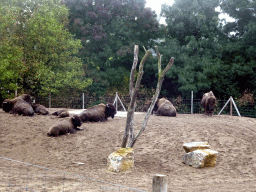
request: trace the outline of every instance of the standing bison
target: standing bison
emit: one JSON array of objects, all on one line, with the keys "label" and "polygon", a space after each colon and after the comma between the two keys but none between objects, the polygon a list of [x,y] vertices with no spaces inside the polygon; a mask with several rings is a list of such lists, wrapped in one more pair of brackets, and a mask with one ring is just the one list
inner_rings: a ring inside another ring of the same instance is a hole
[{"label": "standing bison", "polygon": [[48,133],[47,131],[47,136],[51,136],[56,137],[60,135],[63,135],[69,133],[73,134],[74,133],[77,131],[84,130],[79,128],[78,127],[82,125],[82,122],[79,116],[78,115],[74,115],[74,116],[64,120],[58,122],[49,128]]},{"label": "standing bison", "polygon": [[3,109],[5,112],[9,112],[11,114],[15,114],[27,116],[32,116],[34,115],[34,111],[31,105],[31,96],[27,94],[24,94],[20,96],[13,99],[5,99],[3,102]]},{"label": "standing bison", "polygon": [[212,91],[205,93],[202,98],[201,103],[201,104],[204,109],[204,113],[207,115],[211,116],[213,114],[215,105],[216,105],[216,98],[213,93]]},{"label": "standing bison", "polygon": [[176,109],[170,101],[164,98],[162,98],[157,100],[152,112],[156,115],[159,116],[166,116],[175,117],[177,113],[176,110]]},{"label": "standing bison", "polygon": [[108,117],[110,117],[114,118],[114,116],[116,113],[116,109],[113,104],[106,104],[101,103],[101,104],[96,105],[89,108],[85,110],[80,114],[80,119],[81,117],[82,122],[90,121],[91,122],[106,121]]}]

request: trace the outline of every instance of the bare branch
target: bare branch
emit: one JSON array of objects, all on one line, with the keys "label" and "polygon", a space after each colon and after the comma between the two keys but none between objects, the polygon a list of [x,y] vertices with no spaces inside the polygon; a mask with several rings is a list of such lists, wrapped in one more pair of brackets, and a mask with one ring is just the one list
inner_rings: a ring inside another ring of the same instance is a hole
[{"label": "bare branch", "polygon": [[174,57],[172,57],[169,62],[168,64],[162,73],[164,76],[166,73],[173,64],[174,61]]},{"label": "bare branch", "polygon": [[155,46],[156,53],[158,58],[160,57],[160,52],[159,54],[158,46]]},{"label": "bare branch", "polygon": [[143,47],[144,51],[146,52],[147,51],[144,45]]},{"label": "bare branch", "polygon": [[160,55],[158,48],[158,46],[155,46],[156,54],[157,52],[158,62],[158,74],[161,74],[162,66],[161,68],[161,63],[162,55]]},{"label": "bare branch", "polygon": [[134,86],[133,88],[134,84],[134,77],[135,71],[137,67],[138,60],[139,46],[137,45],[135,45],[134,50],[134,59],[133,64],[130,75],[130,81],[129,90],[130,96],[131,98],[134,90]]}]

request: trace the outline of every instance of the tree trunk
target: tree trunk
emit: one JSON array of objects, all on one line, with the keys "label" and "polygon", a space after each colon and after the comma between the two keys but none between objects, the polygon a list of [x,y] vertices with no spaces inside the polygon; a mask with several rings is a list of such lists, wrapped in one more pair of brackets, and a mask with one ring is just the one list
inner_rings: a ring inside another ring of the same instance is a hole
[{"label": "tree trunk", "polygon": [[[133,65],[131,70],[130,79],[129,91],[131,99],[128,110],[126,122],[126,126],[124,135],[121,147],[123,148],[130,147],[132,148],[137,140],[137,139],[145,129],[146,125],[154,107],[160,93],[163,80],[166,73],[172,65],[174,61],[174,58],[171,58],[170,61],[162,73],[161,64],[161,60],[162,54],[161,56],[156,45],[156,50],[158,58],[158,81],[156,91],[153,97],[153,99],[145,117],[144,120],[143,124],[140,130],[136,136],[134,136],[133,131],[134,133],[133,122],[134,115],[136,104],[136,99],[140,83],[144,72],[143,71],[144,63],[151,53],[151,51],[147,50],[139,66],[139,71],[135,86],[134,88],[134,75],[136,68],[138,60],[138,47],[139,46],[135,45],[134,52],[134,60]],[[129,139],[129,144],[128,142]]]}]

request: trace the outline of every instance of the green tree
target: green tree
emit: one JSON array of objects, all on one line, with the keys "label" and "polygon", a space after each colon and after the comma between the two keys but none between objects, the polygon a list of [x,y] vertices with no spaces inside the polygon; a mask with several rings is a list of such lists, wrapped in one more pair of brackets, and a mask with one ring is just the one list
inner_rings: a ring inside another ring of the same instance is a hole
[{"label": "green tree", "polygon": [[[227,77],[227,81],[231,82],[231,88],[229,94],[235,97],[239,97],[245,90],[250,91],[256,93],[256,74],[255,76],[256,68],[256,44],[255,46],[256,38],[256,1],[254,0],[238,1],[240,0],[223,0],[221,6],[222,10],[229,15],[235,19],[233,22],[227,22],[223,29],[224,34],[225,32],[225,37],[222,41],[226,44],[225,45],[222,57],[222,62],[223,68],[227,69],[224,74],[224,71],[220,71],[220,75]],[[222,88],[224,90],[225,83]]]},{"label": "green tree", "polygon": [[[165,38],[159,47],[165,56],[168,53],[175,57],[175,65],[172,70],[166,74],[166,79],[163,85],[163,92],[169,96],[176,96],[181,94],[185,97],[190,97],[190,92],[192,91],[197,94],[200,95],[206,91],[213,88],[213,81],[209,74],[210,69],[217,68],[221,57],[222,45],[219,41],[219,37],[221,34],[220,25],[218,15],[219,13],[214,10],[219,4],[219,0],[197,0],[193,1],[187,0],[176,0],[172,6],[163,5],[161,14],[166,18],[166,27],[163,29],[165,33]],[[177,92],[169,92],[170,88],[167,85],[171,85],[176,88]],[[163,61],[168,61],[168,57],[163,57]]]},{"label": "green tree", "polygon": [[0,43],[0,93],[4,98],[10,96],[11,96],[10,90],[14,90],[17,88],[16,84],[18,80],[19,74],[20,69],[21,71],[22,65],[22,55],[23,57],[22,47],[18,46],[19,37],[16,35],[17,25],[15,17],[15,14],[17,14],[16,10],[3,5],[4,4],[0,4]]},{"label": "green tree", "polygon": [[89,72],[89,74],[97,74],[97,76],[89,76],[94,79],[94,82],[90,89],[94,91],[101,90],[97,93],[103,94],[102,90],[109,91],[106,89],[116,89],[121,90],[128,89],[129,81],[129,74],[132,63],[133,53],[133,48],[135,44],[146,46],[144,47],[152,46],[153,42],[150,40],[157,38],[158,34],[158,23],[156,19],[156,14],[149,9],[145,7],[145,0],[97,0],[93,1],[73,0],[66,0],[66,4],[70,9],[70,29],[77,39],[81,39],[83,47],[80,52],[80,56],[85,64],[85,71]]},{"label": "green tree", "polygon": [[[12,31],[18,39],[15,44],[22,52],[19,61],[22,67],[19,69],[17,82],[20,88],[24,92],[28,92],[34,94],[47,94],[50,92],[70,92],[70,90],[84,90],[91,82],[91,80],[86,78],[82,66],[82,62],[76,55],[81,47],[81,43],[80,40],[75,40],[66,28],[68,21],[68,9],[57,1],[50,0],[48,1],[26,1],[10,2],[12,3],[6,2],[4,8],[10,11],[9,7],[11,7],[11,11],[15,9],[15,15],[13,12],[15,22],[13,24],[16,29]],[[15,42],[9,39],[13,43]]]}]

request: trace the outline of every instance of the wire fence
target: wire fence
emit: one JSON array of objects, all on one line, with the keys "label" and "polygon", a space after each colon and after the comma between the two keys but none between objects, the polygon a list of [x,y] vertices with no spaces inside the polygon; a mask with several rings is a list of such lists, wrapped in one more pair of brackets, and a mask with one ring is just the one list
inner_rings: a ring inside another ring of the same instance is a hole
[{"label": "wire fence", "polygon": [[[50,96],[46,97],[35,97],[36,102],[49,107],[50,108],[60,108],[81,109],[88,108],[94,105],[101,103],[113,103],[115,99],[115,96],[107,97],[59,97]],[[188,99],[177,98],[175,99],[171,98],[167,98],[173,103],[176,108],[177,113],[185,114],[189,114],[193,113],[200,114],[204,113],[204,110],[200,104],[201,99],[192,99],[194,100]],[[256,118],[256,104],[251,104],[241,105],[235,101],[236,104],[241,116],[248,117]],[[151,98],[138,98],[137,101],[136,112],[146,112],[148,108],[148,104]],[[217,100],[217,104],[215,108],[214,114],[218,114],[224,106],[228,100]],[[130,102],[130,97],[121,97],[120,95],[120,99],[127,110]],[[223,110],[221,114],[230,114],[231,109],[229,103]],[[237,111],[233,110],[231,115],[238,116]],[[123,110],[122,106],[117,104],[117,110]]]},{"label": "wire fence", "polygon": [[47,192],[51,191],[58,192],[94,192],[98,191],[123,192],[146,192],[141,190],[128,187],[112,183],[102,181],[83,176],[73,174],[43,167],[36,165],[15,160],[4,157],[0,157],[0,179],[0,191],[13,192],[33,191],[34,192]]}]

